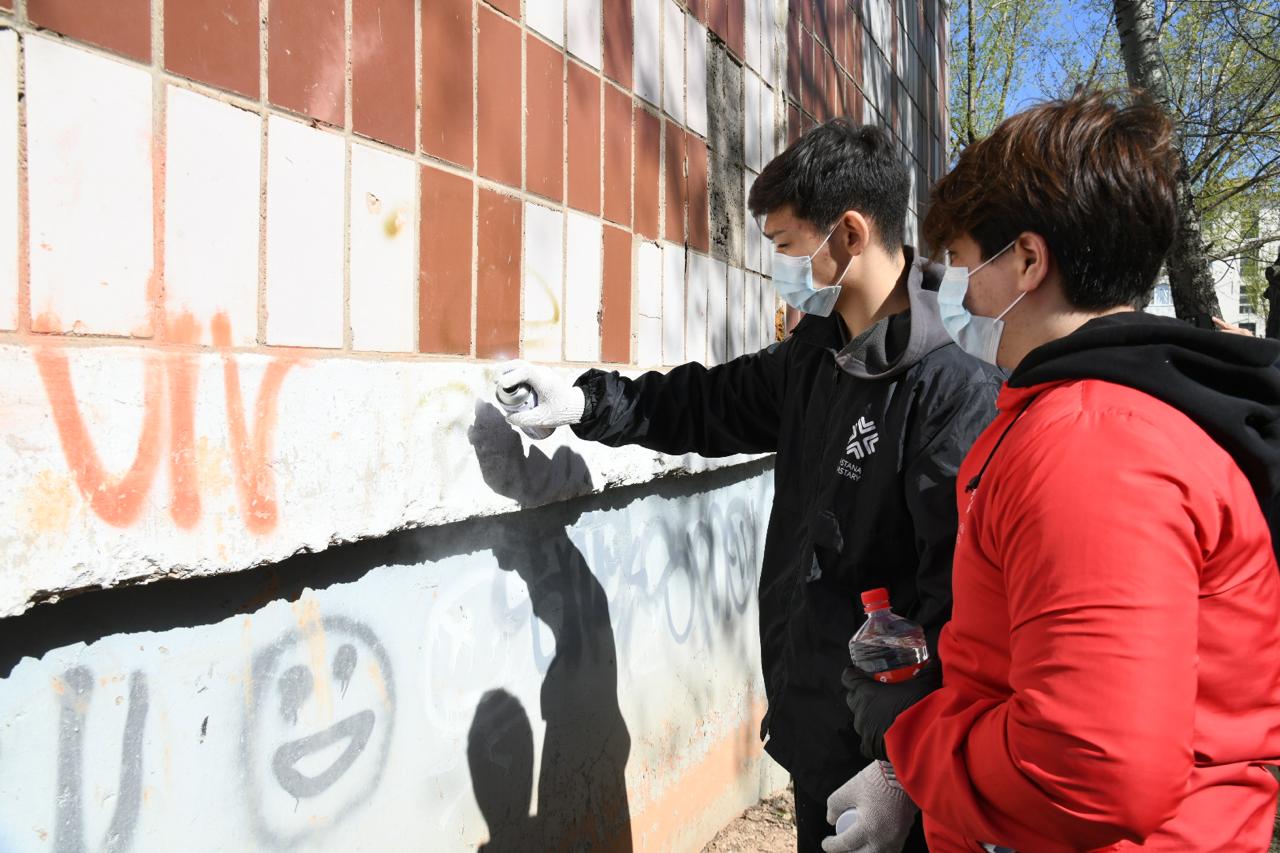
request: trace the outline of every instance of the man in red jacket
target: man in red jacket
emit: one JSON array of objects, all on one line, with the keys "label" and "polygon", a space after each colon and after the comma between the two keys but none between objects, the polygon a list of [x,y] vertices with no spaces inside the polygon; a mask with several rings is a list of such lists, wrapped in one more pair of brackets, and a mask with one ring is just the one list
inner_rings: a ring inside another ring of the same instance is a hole
[{"label": "man in red jacket", "polygon": [[[938,296],[944,324],[964,349],[1013,371],[997,403],[1001,413],[971,449],[956,481],[960,521],[953,569],[954,616],[941,635],[942,687],[898,715],[875,751],[891,760],[903,789],[923,811],[928,842],[935,853],[1005,848],[1030,853],[1091,850],[1266,851],[1271,834],[1278,785],[1265,766],[1280,760],[1280,579],[1267,521],[1280,487],[1280,343],[1219,333],[1132,311],[1132,305],[1151,288],[1177,227],[1176,160],[1168,121],[1150,104],[1099,94],[1036,106],[1007,120],[988,138],[969,146],[936,189],[924,228],[929,245],[947,248],[951,265]],[[828,817],[896,795],[874,764],[830,797]],[[895,688],[849,674],[849,704],[866,743],[860,709]],[[877,850],[884,846],[836,836],[830,849]]]}]

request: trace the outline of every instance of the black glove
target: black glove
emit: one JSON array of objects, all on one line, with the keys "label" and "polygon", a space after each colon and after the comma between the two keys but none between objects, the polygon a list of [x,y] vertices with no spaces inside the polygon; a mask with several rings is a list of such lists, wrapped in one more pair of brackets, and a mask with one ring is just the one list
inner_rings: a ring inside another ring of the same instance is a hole
[{"label": "black glove", "polygon": [[888,760],[884,740],[885,735],[900,713],[940,687],[942,683],[942,672],[939,659],[934,655],[914,678],[894,684],[885,684],[875,681],[872,677],[855,666],[846,667],[842,675],[842,684],[847,689],[846,701],[854,717],[854,726],[861,739],[861,752],[869,759]]}]

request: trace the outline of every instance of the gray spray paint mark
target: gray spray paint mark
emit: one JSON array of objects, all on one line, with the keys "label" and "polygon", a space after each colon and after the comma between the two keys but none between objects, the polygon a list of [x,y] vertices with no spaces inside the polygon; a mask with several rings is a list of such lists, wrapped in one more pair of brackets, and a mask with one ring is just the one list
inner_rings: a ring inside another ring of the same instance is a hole
[{"label": "gray spray paint mark", "polygon": [[[276,674],[283,654],[306,640],[306,634],[293,628],[254,656],[251,669],[252,695],[246,711],[241,747],[241,760],[246,780],[245,789],[252,831],[265,844],[282,851],[294,848],[343,821],[371,799],[380,782],[390,751],[396,713],[396,693],[391,659],[375,633],[366,624],[341,616],[323,616],[319,627],[327,637],[347,636],[364,645],[380,669],[385,687],[385,709],[381,722],[374,711],[365,709],[320,732],[282,745],[271,752],[272,774],[267,777],[296,799],[314,797],[333,787],[362,757],[375,762],[369,784],[328,815],[325,826],[309,826],[294,832],[279,832],[268,823],[255,764],[265,760],[264,752],[271,748],[258,742],[259,719],[268,712],[268,701],[277,689],[281,692],[279,712],[286,722],[296,722],[298,711],[313,690],[313,676],[307,668],[305,678],[294,672],[298,666]],[[293,766],[298,759],[348,737],[349,744],[332,766],[313,777],[304,776]],[[358,656],[355,643],[342,643],[332,664],[335,674],[354,675]],[[379,722],[386,728],[379,751],[366,755],[366,749]]]},{"label": "gray spray paint mark", "polygon": [[313,689],[313,677],[308,667],[297,665],[285,671],[280,678],[279,683],[281,698],[280,712],[282,719],[296,725],[300,708],[310,696]]},{"label": "gray spray paint mark", "polygon": [[[374,712],[366,709],[335,724],[323,731],[286,744],[276,750],[272,763],[274,774],[283,789],[298,799],[318,795],[334,784],[350,767],[365,748],[370,738],[375,720]],[[295,766],[301,759],[345,739],[348,743],[342,754],[325,770],[314,776],[305,776]]]},{"label": "gray spray paint mark", "polygon": [[346,692],[354,673],[357,660],[357,654],[355,648],[350,644],[343,644],[335,655],[332,668],[334,678],[341,684],[341,695],[345,697]]},{"label": "gray spray paint mark", "polygon": [[[82,853],[85,849],[82,801],[82,776],[84,728],[94,683],[92,671],[80,665],[66,671],[62,678],[65,688],[60,697],[61,704],[59,734],[55,840],[54,848],[57,853]],[[141,805],[143,736],[149,704],[149,694],[145,675],[135,670],[130,677],[129,704],[122,738],[121,768],[114,812],[100,848],[107,853],[120,853],[131,847]]]}]

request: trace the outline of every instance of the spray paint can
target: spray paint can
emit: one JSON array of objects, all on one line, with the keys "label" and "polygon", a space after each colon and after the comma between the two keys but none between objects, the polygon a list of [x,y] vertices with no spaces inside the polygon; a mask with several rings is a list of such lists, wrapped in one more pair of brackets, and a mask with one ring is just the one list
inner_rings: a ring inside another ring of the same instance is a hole
[{"label": "spray paint can", "polygon": [[[495,391],[495,396],[498,406],[507,414],[531,409],[537,406],[538,402],[537,394],[528,383],[520,383],[509,388],[505,388],[499,385]],[[540,440],[549,437],[555,428],[521,427],[522,431],[533,440]]]}]

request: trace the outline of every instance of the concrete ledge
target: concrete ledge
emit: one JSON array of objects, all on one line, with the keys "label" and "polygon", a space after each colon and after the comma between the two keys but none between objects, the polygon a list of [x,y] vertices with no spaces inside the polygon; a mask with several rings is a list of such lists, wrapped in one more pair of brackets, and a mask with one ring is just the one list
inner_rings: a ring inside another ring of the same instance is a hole
[{"label": "concrete ledge", "polygon": [[0,618],[77,590],[234,571],[355,540],[546,504],[619,486],[739,464],[752,457],[675,457],[635,448],[614,449],[577,440],[567,428],[536,444],[508,427],[489,401],[492,365],[435,361],[107,346],[96,340],[92,346],[0,347],[1,467],[11,475],[0,499]]}]

